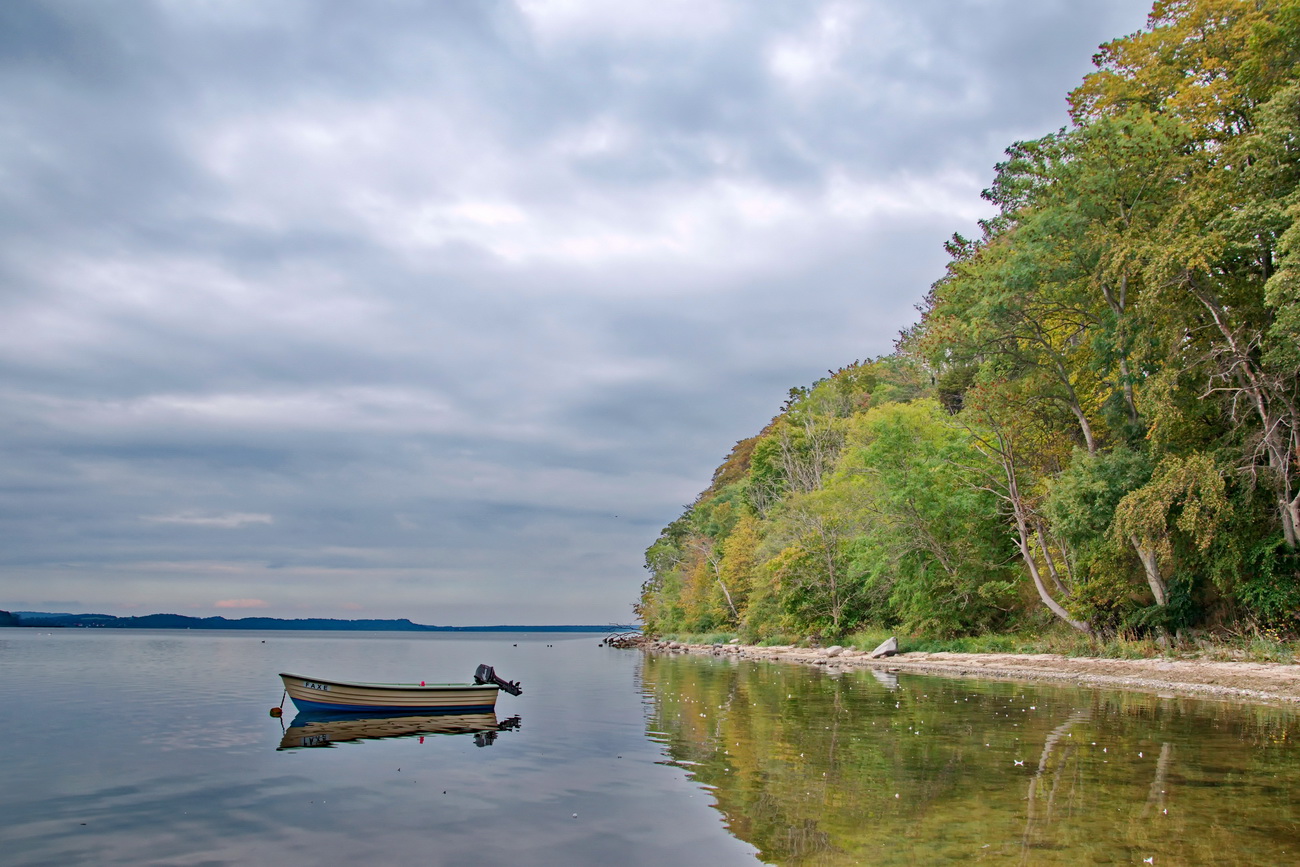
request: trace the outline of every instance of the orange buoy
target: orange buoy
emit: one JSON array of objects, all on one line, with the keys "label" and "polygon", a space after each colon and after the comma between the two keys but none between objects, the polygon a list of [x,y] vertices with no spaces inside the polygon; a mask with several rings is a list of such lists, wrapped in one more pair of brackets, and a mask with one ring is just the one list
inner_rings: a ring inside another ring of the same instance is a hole
[{"label": "orange buoy", "polygon": [[270,709],[269,713],[271,717],[278,718],[282,716],[282,708],[278,707],[274,707]]}]

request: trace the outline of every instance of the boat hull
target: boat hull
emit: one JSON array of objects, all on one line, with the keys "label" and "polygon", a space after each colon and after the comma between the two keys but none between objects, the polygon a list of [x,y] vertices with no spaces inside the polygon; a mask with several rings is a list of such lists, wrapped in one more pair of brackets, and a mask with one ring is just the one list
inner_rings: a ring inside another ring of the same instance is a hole
[{"label": "boat hull", "polygon": [[359,713],[382,711],[399,713],[428,712],[434,713],[481,712],[494,710],[500,688],[495,684],[455,684],[359,683],[338,681],[281,673],[285,691],[299,710],[309,712],[344,712]]}]

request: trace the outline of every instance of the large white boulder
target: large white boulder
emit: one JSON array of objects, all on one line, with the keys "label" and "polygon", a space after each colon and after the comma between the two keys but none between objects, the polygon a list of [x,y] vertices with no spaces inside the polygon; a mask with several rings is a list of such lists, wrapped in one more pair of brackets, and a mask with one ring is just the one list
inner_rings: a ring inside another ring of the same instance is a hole
[{"label": "large white boulder", "polygon": [[898,654],[898,645],[896,637],[892,636],[867,655],[869,659],[875,659],[882,658]]}]

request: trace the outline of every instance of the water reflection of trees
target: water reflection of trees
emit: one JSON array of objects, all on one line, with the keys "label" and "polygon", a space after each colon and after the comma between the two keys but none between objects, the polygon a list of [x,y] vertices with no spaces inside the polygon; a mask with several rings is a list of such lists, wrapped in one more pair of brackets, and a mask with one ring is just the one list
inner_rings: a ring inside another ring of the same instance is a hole
[{"label": "water reflection of trees", "polygon": [[[1073,740],[1071,730],[1077,724],[1091,719],[1091,708],[1080,708],[1073,711],[1068,718],[1047,735],[1034,776],[1030,779],[1027,798],[1027,815],[1022,844],[1023,863],[1028,863],[1029,852],[1037,846],[1050,845],[1051,834],[1050,827],[1066,768],[1072,764],[1079,747]],[[1070,742],[1058,753],[1058,747],[1068,734]],[[1073,796],[1073,788],[1068,788],[1068,794]],[[1054,768],[1049,775],[1049,768],[1052,764]],[[1046,827],[1040,829],[1039,822]]]},{"label": "water reflection of trees", "polygon": [[[1283,863],[1300,829],[1300,812],[1289,794],[1300,775],[1289,751],[1298,733],[1296,715],[1287,709],[1237,706],[1155,696],[905,677],[893,691],[865,671],[834,676],[800,667],[685,657],[647,657],[643,669],[652,732],[664,743],[668,762],[681,765],[710,790],[731,831],[760,850],[766,860],[780,864],[916,863],[918,859],[990,859],[998,863],[1066,864],[1086,858],[1125,861],[1160,855],[1164,863]],[[1244,833],[1254,860],[1224,860],[1224,852],[1241,852]]]}]

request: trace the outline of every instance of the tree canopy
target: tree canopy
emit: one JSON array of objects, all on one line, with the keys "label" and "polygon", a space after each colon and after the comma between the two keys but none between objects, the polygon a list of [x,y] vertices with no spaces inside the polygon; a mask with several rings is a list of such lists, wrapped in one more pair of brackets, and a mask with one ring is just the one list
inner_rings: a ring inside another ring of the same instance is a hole
[{"label": "tree canopy", "polygon": [[891,356],[851,364],[792,394],[766,429],[736,446],[705,491],[650,547],[638,613],[651,633],[738,631],[755,638],[782,633],[840,636],[870,625],[945,637],[1061,622],[1090,635],[1218,625],[1296,631],[1300,606],[1300,84],[1300,5],[1292,0],[1157,0],[1144,30],[1102,45],[1093,71],[1069,97],[1072,126],[1008,148],[984,197],[998,208],[974,240],[955,235],[947,247],[951,260]]}]

